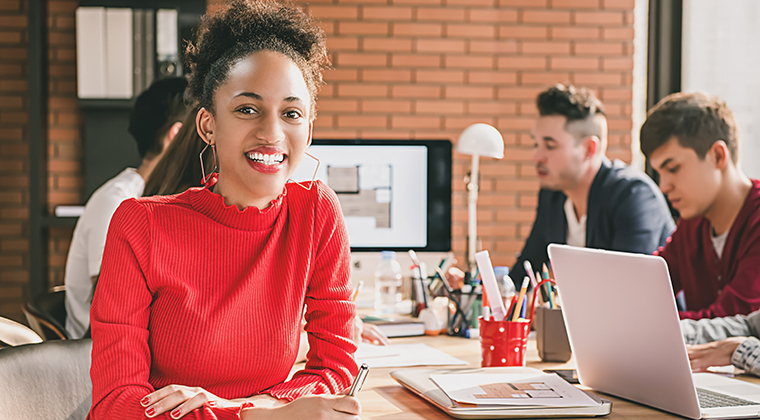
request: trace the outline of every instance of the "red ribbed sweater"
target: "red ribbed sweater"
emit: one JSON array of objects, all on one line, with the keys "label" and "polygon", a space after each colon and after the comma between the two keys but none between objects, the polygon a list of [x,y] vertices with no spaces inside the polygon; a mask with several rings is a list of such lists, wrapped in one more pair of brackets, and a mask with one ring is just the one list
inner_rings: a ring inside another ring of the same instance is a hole
[{"label": "red ribbed sweater", "polygon": [[[131,199],[123,202],[112,218],[103,258],[102,268],[91,310],[93,404],[88,419],[145,419],[141,398],[155,390],[171,384],[201,387],[225,399],[242,398],[264,393],[289,401],[306,394],[337,393],[347,387],[358,369],[353,357],[356,347],[351,338],[355,306],[350,300],[348,237],[336,194],[318,181],[309,192],[291,183],[267,209],[248,208],[242,211],[224,204],[223,198],[206,188],[194,188],[174,196]],[[286,382],[296,357],[304,308],[310,348],[305,369]],[[240,409],[202,407],[184,418],[193,419],[238,419]]]}]

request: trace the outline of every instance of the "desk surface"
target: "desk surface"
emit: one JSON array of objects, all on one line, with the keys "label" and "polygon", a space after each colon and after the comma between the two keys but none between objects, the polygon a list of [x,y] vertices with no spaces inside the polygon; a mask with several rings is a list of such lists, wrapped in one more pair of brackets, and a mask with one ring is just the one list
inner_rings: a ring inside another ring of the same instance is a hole
[{"label": "desk surface", "polygon": [[[392,379],[389,372],[403,368],[376,368],[371,370],[363,388],[358,396],[362,404],[363,412],[361,418],[365,420],[374,419],[391,420],[452,419],[452,418],[404,388]],[[401,343],[422,342],[468,362],[472,366],[480,366],[480,348],[479,341],[445,336],[421,337],[393,339],[392,343]],[[639,419],[645,417],[651,419],[683,419],[681,417],[623,400],[604,394],[597,394],[613,402],[611,415],[603,418],[616,419]],[[539,359],[534,340],[529,340],[527,362],[528,366],[539,369],[573,367],[572,361],[566,364],[552,363],[543,363]],[[743,375],[738,378],[760,384],[760,378]]]}]

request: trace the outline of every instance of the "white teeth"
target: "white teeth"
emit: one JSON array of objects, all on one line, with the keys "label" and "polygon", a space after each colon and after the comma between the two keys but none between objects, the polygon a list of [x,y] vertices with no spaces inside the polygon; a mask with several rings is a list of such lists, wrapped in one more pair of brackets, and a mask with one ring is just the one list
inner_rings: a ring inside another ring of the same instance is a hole
[{"label": "white teeth", "polygon": [[284,159],[284,154],[265,154],[259,153],[253,152],[255,153],[249,153],[247,156],[250,160],[266,164],[267,165],[272,165],[282,163]]}]

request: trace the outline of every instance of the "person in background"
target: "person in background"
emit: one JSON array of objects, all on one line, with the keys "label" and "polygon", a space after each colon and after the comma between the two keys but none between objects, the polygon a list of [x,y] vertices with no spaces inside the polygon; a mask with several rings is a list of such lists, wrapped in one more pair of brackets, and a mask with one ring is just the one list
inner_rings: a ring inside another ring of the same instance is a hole
[{"label": "person in background", "polygon": [[510,274],[518,290],[525,275],[523,264],[527,259],[536,270],[548,261],[547,246],[552,243],[619,251],[650,254],[663,245],[675,226],[665,200],[654,182],[649,177],[618,160],[610,161],[605,155],[607,144],[607,122],[602,103],[588,90],[567,85],[556,85],[538,95],[537,102],[539,114],[531,134],[535,142],[534,162],[541,187],[535,221],[527,241]]},{"label": "person in background", "polygon": [[[324,31],[298,7],[269,0],[233,0],[201,19],[196,41],[188,44],[185,61],[190,67],[189,96],[200,106],[195,125],[218,169],[202,186],[174,195],[124,200],[113,216],[104,253],[102,270],[91,311],[93,345],[91,370],[93,402],[88,418],[94,420],[114,418],[277,419],[311,418],[359,420],[360,404],[355,397],[333,395],[347,389],[358,370],[352,333],[356,309],[350,298],[350,247],[337,195],[320,181],[297,183],[287,181],[307,154],[316,113],[316,96],[322,82],[322,71],[329,67]],[[310,346],[305,367],[289,377],[297,354],[302,318]]]},{"label": "person in background", "polygon": [[732,365],[760,377],[760,311],[756,311],[748,315],[738,315],[713,319],[703,318],[699,320],[685,319],[681,320],[681,327],[693,371],[706,371],[708,367]]},{"label": "person in background", "polygon": [[142,161],[138,168],[127,168],[96,190],[87,202],[83,213],[75,227],[66,263],[64,281],[66,288],[66,330],[73,339],[82,338],[88,330],[90,323],[89,315],[94,286],[101,270],[101,262],[109,225],[112,215],[123,200],[141,196],[145,186],[145,180],[149,178],[154,168],[166,149],[182,126],[181,122],[188,112],[182,97],[188,82],[182,78],[167,78],[155,82],[138,97],[131,113],[128,131],[136,141]]},{"label": "person in background", "polygon": [[667,261],[674,292],[683,291],[687,310],[679,312],[680,318],[701,319],[746,314],[760,309],[760,181],[749,179],[738,166],[739,152],[738,131],[733,113],[719,98],[701,93],[675,93],[661,100],[649,113],[641,129],[641,150],[649,159],[651,166],[659,175],[660,188],[680,215],[678,226],[667,244],[657,252]]}]

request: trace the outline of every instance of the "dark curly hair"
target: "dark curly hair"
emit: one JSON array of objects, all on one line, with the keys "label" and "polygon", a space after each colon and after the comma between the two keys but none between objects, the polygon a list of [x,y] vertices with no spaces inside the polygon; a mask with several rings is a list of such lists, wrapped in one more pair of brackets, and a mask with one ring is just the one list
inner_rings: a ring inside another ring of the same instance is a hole
[{"label": "dark curly hair", "polygon": [[189,88],[189,95],[201,105],[213,113],[214,95],[219,86],[224,83],[233,65],[243,58],[255,52],[265,50],[278,52],[290,57],[302,72],[311,96],[311,119],[316,116],[316,97],[319,89],[323,83],[322,71],[330,67],[324,32],[311,17],[298,7],[290,3],[281,3],[269,0],[232,0],[225,7],[213,14],[204,16],[201,20],[195,43],[189,42],[185,50],[185,61],[190,67]]},{"label": "dark curly hair", "polygon": [[700,159],[704,159],[708,151],[716,141],[723,140],[726,144],[734,164],[738,163],[739,146],[737,124],[733,113],[727,106],[725,102],[714,96],[698,92],[694,93],[674,93],[662,99],[651,109],[640,131],[640,148],[643,154],[648,157],[656,150],[675,136],[682,147],[694,149]]},{"label": "dark curly hair", "polygon": [[557,84],[539,94],[537,101],[537,107],[541,116],[561,115],[566,117],[568,123],[579,120],[584,120],[593,114],[605,115],[603,105],[594,95],[592,91],[582,88],[577,89],[572,85]]},{"label": "dark curly hair", "polygon": [[160,154],[164,148],[161,140],[166,134],[173,124],[182,121],[187,113],[187,109],[184,99],[184,95],[188,82],[182,77],[171,77],[156,81],[146,90],[138,96],[130,115],[128,130],[137,143],[139,155],[143,158],[151,158]]}]

